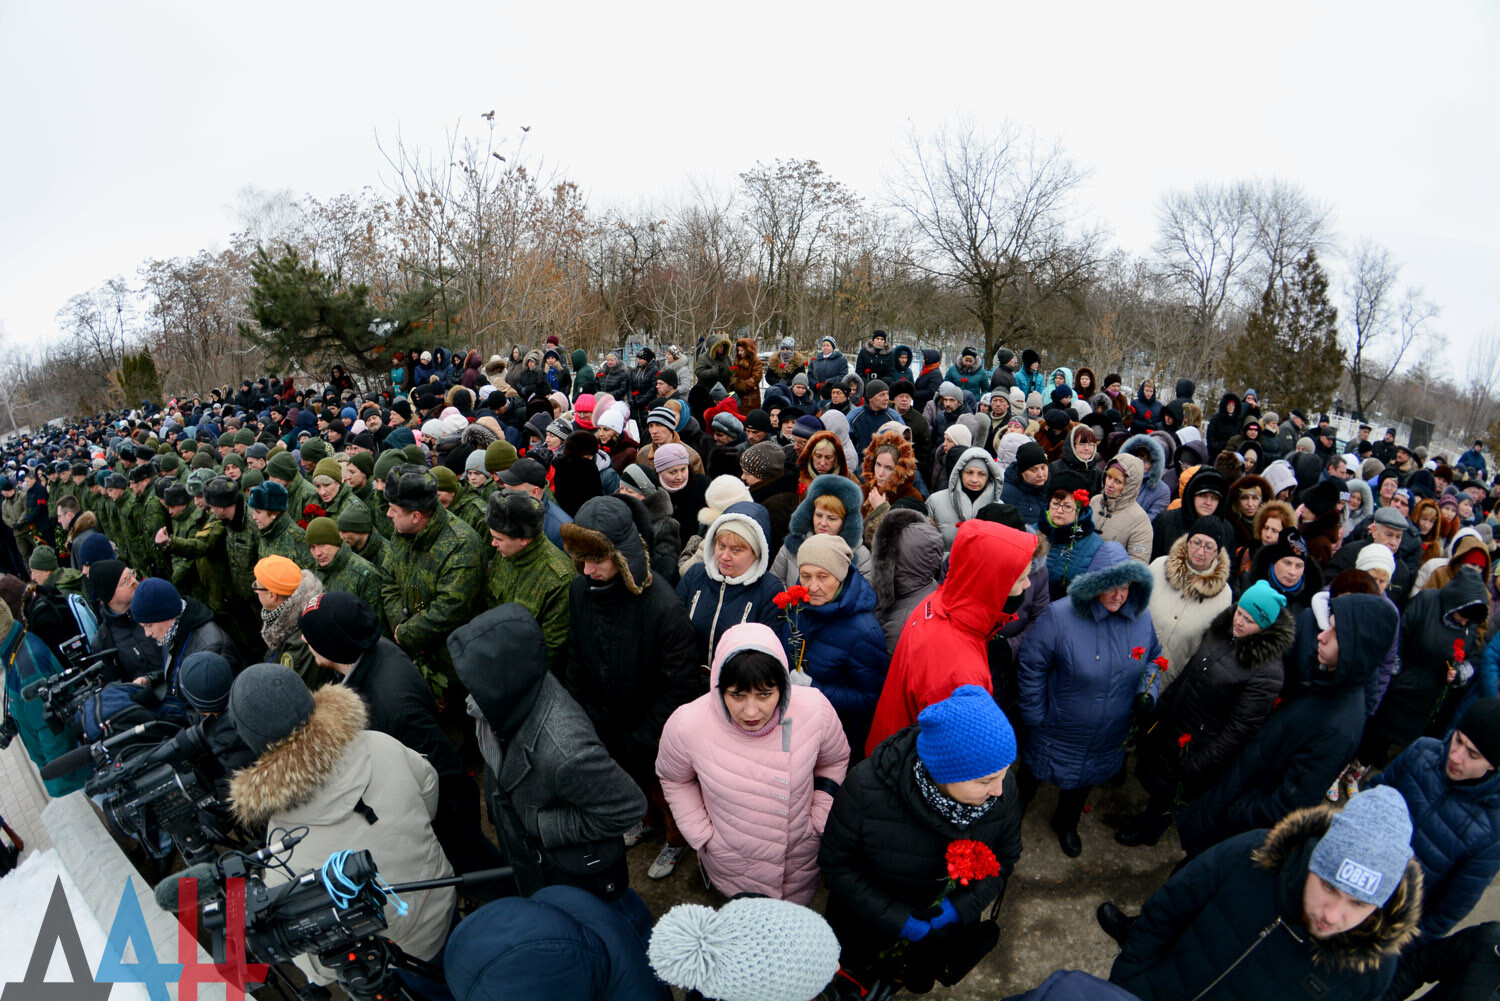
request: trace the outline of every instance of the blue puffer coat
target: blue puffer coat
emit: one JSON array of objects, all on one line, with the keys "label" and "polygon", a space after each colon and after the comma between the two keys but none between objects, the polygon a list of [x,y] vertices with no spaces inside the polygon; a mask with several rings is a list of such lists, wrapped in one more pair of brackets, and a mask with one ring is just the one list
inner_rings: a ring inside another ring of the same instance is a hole
[{"label": "blue puffer coat", "polygon": [[[820,607],[803,604],[797,614],[804,643],[802,667],[835,708],[850,739],[850,748],[863,748],[890,662],[884,631],[874,612],[876,596],[872,586],[853,567],[836,599]],[[798,651],[792,648],[791,659],[795,664]]]},{"label": "blue puffer coat", "polygon": [[[762,505],[746,501],[730,505],[710,526],[702,550],[702,558],[691,565],[677,585],[677,595],[687,609],[696,636],[700,663],[707,669],[720,636],[732,626],[754,621],[769,626],[786,644],[786,622],[772,599],[783,589],[780,581],[768,572],[770,557],[768,552],[769,516]],[[720,530],[731,526],[736,534],[753,536],[757,555],[749,570],[736,578],[725,578],[718,568],[714,552],[714,542]]]},{"label": "blue puffer coat", "polygon": [[1500,770],[1473,782],[1457,784],[1447,778],[1444,770],[1451,736],[1445,741],[1420,737],[1365,786],[1385,784],[1397,789],[1406,801],[1413,821],[1412,846],[1424,875],[1421,928],[1422,935],[1429,939],[1445,935],[1470,912],[1500,868]]},{"label": "blue puffer coat", "polygon": [[1077,519],[1070,525],[1059,527],[1053,525],[1045,509],[1037,524],[1039,532],[1048,539],[1050,546],[1046,559],[1052,600],[1058,602],[1069,589],[1071,584],[1089,568],[1104,543],[1094,525],[1091,507],[1083,506],[1079,511]]},{"label": "blue puffer coat", "polygon": [[[1133,699],[1144,689],[1144,676],[1160,649],[1147,609],[1152,588],[1150,568],[1130,558],[1118,543],[1102,543],[1087,572],[1072,582],[1067,599],[1051,603],[1021,643],[1017,676],[1020,715],[1027,728],[1022,750],[1025,765],[1037,778],[1063,789],[1080,789],[1114,776],[1122,765]],[[1097,599],[1107,590],[1128,584],[1130,593],[1118,612],[1109,613]],[[1139,646],[1145,655],[1137,660],[1130,653]]]}]

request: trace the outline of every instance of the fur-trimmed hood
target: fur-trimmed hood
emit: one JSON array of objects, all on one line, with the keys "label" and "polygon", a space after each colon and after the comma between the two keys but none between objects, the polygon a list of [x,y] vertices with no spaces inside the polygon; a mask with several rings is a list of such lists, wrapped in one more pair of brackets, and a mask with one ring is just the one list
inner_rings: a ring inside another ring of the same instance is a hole
[{"label": "fur-trimmed hood", "polygon": [[842,443],[834,432],[827,430],[819,430],[810,436],[798,459],[798,475],[802,484],[807,484],[818,475],[813,471],[812,462],[814,448],[821,442],[827,442],[833,446],[839,473],[853,482]]},{"label": "fur-trimmed hood", "polygon": [[1275,516],[1281,519],[1283,533],[1295,526],[1295,513],[1291,505],[1287,501],[1273,500],[1263,500],[1252,523],[1252,545],[1259,545],[1261,533],[1268,518]]},{"label": "fur-trimmed hood", "polygon": [[1119,586],[1130,586],[1130,595],[1119,611],[1133,619],[1147,609],[1153,587],[1152,573],[1147,565],[1129,557],[1123,546],[1116,542],[1104,542],[1090,563],[1088,571],[1075,578],[1069,586],[1067,592],[1076,613],[1085,618],[1094,618],[1096,607],[1102,614],[1104,606],[1096,606],[1092,603],[1106,591]]},{"label": "fur-trimmed hood", "polygon": [[[230,784],[231,804],[238,819],[249,828],[257,827],[272,817],[311,803],[338,765],[349,746],[368,725],[368,711],[358,693],[344,686],[327,685],[314,692],[314,714],[290,736],[266,749],[253,763],[235,773]],[[349,799],[347,813],[359,798],[359,790],[346,790],[344,796]]]},{"label": "fur-trimmed hood", "polygon": [[[1307,940],[1314,962],[1334,971],[1363,974],[1375,971],[1385,959],[1393,958],[1418,935],[1423,884],[1420,864],[1413,857],[1407,864],[1404,876],[1385,904],[1350,931],[1321,940],[1308,935]],[[1302,924],[1301,895],[1306,872],[1305,849],[1325,835],[1337,811],[1329,804],[1295,810],[1276,824],[1250,856],[1254,864],[1268,871],[1281,873],[1283,877],[1277,905],[1288,922]],[[1284,871],[1295,860],[1299,872]]]},{"label": "fur-trimmed hood", "polygon": [[1143,489],[1154,491],[1161,481],[1167,465],[1167,456],[1161,442],[1151,434],[1137,434],[1131,436],[1124,441],[1117,454],[1132,454],[1139,449],[1145,449],[1151,457],[1151,469],[1145,473]]},{"label": "fur-trimmed hood", "polygon": [[[647,547],[640,531],[634,511],[623,499],[614,497],[595,497],[584,503],[573,522],[563,524],[561,531],[565,552],[573,561],[577,571],[582,574],[585,561],[613,562],[627,591],[635,595],[641,594],[651,583],[651,570],[646,555]],[[645,508],[637,502],[636,507],[645,515]]]},{"label": "fur-trimmed hood", "polygon": [[893,496],[896,490],[914,483],[918,466],[911,444],[898,432],[880,432],[873,436],[863,456],[862,469],[864,483],[875,485],[874,464],[876,454],[882,446],[893,446],[897,451],[896,468],[894,474],[895,482],[890,490],[884,492],[889,496]]},{"label": "fur-trimmed hood", "polygon": [[846,513],[839,534],[854,552],[863,542],[864,523],[861,511],[863,495],[859,484],[847,476],[838,474],[825,474],[814,477],[806,487],[802,500],[789,519],[788,535],[805,539],[813,534],[813,517],[816,498],[830,494],[843,505]]},{"label": "fur-trimmed hood", "polygon": [[1193,571],[1187,559],[1187,548],[1189,535],[1185,534],[1174,542],[1165,557],[1164,570],[1165,579],[1173,590],[1198,601],[1204,601],[1217,596],[1228,586],[1231,563],[1229,551],[1221,546],[1211,574],[1198,574]]},{"label": "fur-trimmed hood", "polygon": [[1138,500],[1144,478],[1144,465],[1138,457],[1122,451],[1103,465],[1107,473],[1109,466],[1119,464],[1125,475],[1125,482],[1120,494],[1112,500],[1102,491],[1096,495],[1103,510],[1112,514],[1120,512]]},{"label": "fur-trimmed hood", "polygon": [[878,524],[874,537],[871,582],[877,597],[877,614],[889,610],[902,596],[935,583],[945,552],[942,536],[929,517],[918,511],[899,508],[890,511]]}]

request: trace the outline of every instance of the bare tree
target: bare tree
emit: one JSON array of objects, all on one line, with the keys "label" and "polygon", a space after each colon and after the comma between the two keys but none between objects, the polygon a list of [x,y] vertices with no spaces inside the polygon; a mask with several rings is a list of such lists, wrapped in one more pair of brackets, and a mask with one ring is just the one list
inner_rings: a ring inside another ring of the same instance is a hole
[{"label": "bare tree", "polygon": [[1500,407],[1492,394],[1492,389],[1500,380],[1500,337],[1492,335],[1478,339],[1470,350],[1465,370],[1468,376],[1459,396],[1463,404],[1463,419],[1461,424],[1454,425],[1452,430],[1462,441],[1469,442],[1488,430],[1500,411]]},{"label": "bare tree", "polygon": [[119,368],[130,337],[136,326],[137,308],[136,294],[121,276],[115,276],[93,289],[73,296],[57,315],[59,322],[69,334],[78,352],[93,362],[106,374]]},{"label": "bare tree", "polygon": [[1330,248],[1332,209],[1314,198],[1297,185],[1277,177],[1250,185],[1249,206],[1254,225],[1254,254],[1249,267],[1242,272],[1247,307],[1257,305],[1267,291],[1274,291],[1287,283],[1288,273],[1309,251],[1324,257]]},{"label": "bare tree", "polygon": [[1351,317],[1348,372],[1357,411],[1363,414],[1373,409],[1378,398],[1412,346],[1425,332],[1439,311],[1418,287],[1398,288],[1401,267],[1385,248],[1365,239],[1356,247],[1345,292],[1349,305],[1346,315]]},{"label": "bare tree", "polygon": [[1199,336],[1208,336],[1215,330],[1227,300],[1236,290],[1236,282],[1251,256],[1255,242],[1256,226],[1250,186],[1243,182],[1226,185],[1201,183],[1192,189],[1170,191],[1162,196],[1157,206],[1159,235],[1155,248],[1156,259],[1172,288],[1190,304],[1193,328]]},{"label": "bare tree", "polygon": [[929,140],[910,130],[899,176],[892,183],[892,202],[916,230],[908,263],[965,292],[970,312],[984,336],[987,358],[1011,337],[1031,327],[1038,298],[1047,299],[1080,290],[1097,261],[1098,232],[1073,233],[1072,197],[1087,175],[1056,145],[1042,146],[1009,123],[995,137],[986,134],[970,119],[942,126]]},{"label": "bare tree", "polygon": [[272,247],[293,241],[301,228],[303,211],[295,192],[290,187],[273,190],[262,189],[253,185],[246,185],[237,192],[233,204],[227,207],[231,216],[253,245]]}]

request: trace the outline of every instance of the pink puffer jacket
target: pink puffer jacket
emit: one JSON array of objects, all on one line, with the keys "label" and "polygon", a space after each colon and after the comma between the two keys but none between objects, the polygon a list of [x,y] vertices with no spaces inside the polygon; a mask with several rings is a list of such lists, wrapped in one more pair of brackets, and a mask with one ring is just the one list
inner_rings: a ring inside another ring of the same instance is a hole
[{"label": "pink puffer jacket", "polygon": [[788,704],[777,723],[759,737],[743,731],[730,719],[717,687],[721,666],[729,654],[749,648],[771,653],[787,668],[786,655],[774,632],[762,624],[735,625],[721,636],[712,666],[709,693],[676,709],[666,724],[660,741],[656,770],[677,823],[713,885],[728,896],[748,890],[806,905],[811,903],[819,883],[818,850],[834,795],[848,768],[849,748],[840,722],[828,698],[811,687],[791,685]]}]

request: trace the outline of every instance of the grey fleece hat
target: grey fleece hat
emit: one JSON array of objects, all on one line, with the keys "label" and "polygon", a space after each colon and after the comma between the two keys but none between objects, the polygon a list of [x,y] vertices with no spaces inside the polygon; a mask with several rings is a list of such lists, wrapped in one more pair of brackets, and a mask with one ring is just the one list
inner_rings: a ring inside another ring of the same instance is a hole
[{"label": "grey fleece hat", "polygon": [[272,745],[288,737],[312,717],[315,706],[314,699],[305,682],[290,668],[278,664],[260,663],[248,667],[234,681],[229,694],[227,715],[236,732],[252,750],[259,754]]},{"label": "grey fleece hat", "polygon": [[1356,900],[1379,907],[1384,905],[1399,884],[1413,855],[1411,846],[1412,826],[1407,803],[1397,790],[1389,786],[1377,786],[1354,795],[1333,820],[1313,851],[1308,867],[1311,872]]},{"label": "grey fleece hat", "polygon": [[949,381],[945,381],[940,384],[938,395],[942,397],[950,398],[962,401],[963,397],[963,391],[955,384]]}]

